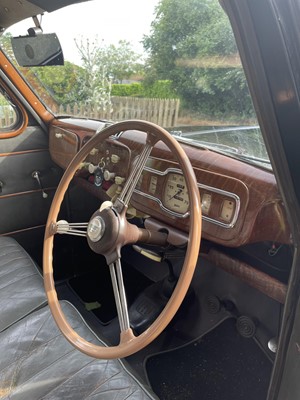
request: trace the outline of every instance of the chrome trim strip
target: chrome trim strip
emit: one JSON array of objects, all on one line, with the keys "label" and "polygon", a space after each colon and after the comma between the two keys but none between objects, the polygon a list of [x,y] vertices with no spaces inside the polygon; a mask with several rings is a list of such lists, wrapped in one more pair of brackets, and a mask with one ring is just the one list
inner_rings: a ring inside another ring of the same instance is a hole
[{"label": "chrome trim strip", "polygon": [[[234,227],[237,221],[240,209],[240,197],[234,193],[230,192],[203,184],[197,183],[197,186],[201,189],[207,190],[219,194],[224,195],[235,200],[235,211],[231,223],[225,223],[214,219],[202,214],[202,219],[214,224],[225,228],[230,229]],[[159,199],[149,194],[143,192],[137,189],[134,189],[134,192],[149,199],[154,201],[159,204],[160,208],[165,212],[175,217],[180,218],[186,218],[189,216],[189,212],[184,214],[180,214],[166,208]],[[154,169],[150,167],[145,167],[143,170],[160,176],[164,176],[170,173],[175,173],[183,175],[182,170],[175,168],[168,168],[163,172]]]}]

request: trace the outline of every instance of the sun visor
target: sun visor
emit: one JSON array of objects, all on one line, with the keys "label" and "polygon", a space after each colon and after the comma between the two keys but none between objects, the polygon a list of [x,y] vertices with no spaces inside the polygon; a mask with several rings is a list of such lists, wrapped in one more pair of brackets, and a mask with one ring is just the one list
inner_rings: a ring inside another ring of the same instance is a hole
[{"label": "sun visor", "polygon": [[48,34],[40,34],[33,36],[22,36],[16,37],[11,39],[12,47],[15,57],[19,65],[25,67],[37,66],[62,65],[64,64],[64,59],[62,49],[58,38],[55,33],[50,33]]}]

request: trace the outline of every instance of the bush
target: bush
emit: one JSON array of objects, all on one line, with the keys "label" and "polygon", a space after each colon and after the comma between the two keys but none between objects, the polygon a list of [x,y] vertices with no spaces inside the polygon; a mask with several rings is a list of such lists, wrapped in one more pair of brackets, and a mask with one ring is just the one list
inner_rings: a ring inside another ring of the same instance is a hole
[{"label": "bush", "polygon": [[124,84],[112,84],[112,96],[138,97],[153,98],[160,98],[164,99],[169,98],[176,98],[178,97],[174,91],[171,87],[171,81],[165,80],[156,81],[151,84],[138,83]]},{"label": "bush", "polygon": [[172,82],[169,80],[158,80],[151,84],[145,84],[143,85],[144,91],[143,90],[144,97],[153,98],[160,98],[164,99],[169,98],[178,98],[178,96],[172,88]]},{"label": "bush", "polygon": [[142,93],[143,89],[142,85],[139,83],[133,83],[129,84],[113,84],[112,87],[112,93],[111,91],[112,96],[131,97],[135,96],[136,97],[142,97]]}]

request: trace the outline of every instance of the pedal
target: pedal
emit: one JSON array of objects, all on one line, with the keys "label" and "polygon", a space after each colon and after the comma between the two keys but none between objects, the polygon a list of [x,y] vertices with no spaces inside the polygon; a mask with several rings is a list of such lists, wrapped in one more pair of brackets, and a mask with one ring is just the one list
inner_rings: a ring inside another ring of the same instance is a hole
[{"label": "pedal", "polygon": [[251,338],[255,335],[256,331],[256,326],[254,322],[250,317],[245,316],[241,316],[237,318],[236,323],[236,327],[240,335],[246,338]]},{"label": "pedal", "polygon": [[208,295],[205,299],[204,306],[207,311],[211,314],[216,314],[220,311],[221,307],[221,303],[218,297],[214,295]]}]

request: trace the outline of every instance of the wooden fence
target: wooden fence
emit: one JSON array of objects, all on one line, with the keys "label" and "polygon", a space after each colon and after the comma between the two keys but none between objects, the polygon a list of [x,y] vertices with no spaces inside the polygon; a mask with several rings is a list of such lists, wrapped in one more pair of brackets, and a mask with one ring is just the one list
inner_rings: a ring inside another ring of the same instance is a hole
[{"label": "wooden fence", "polygon": [[8,128],[12,126],[16,123],[17,117],[15,112],[12,106],[8,105],[0,105],[0,128]]},{"label": "wooden fence", "polygon": [[128,119],[141,119],[158,124],[158,125],[169,128],[177,125],[178,116],[180,101],[179,99],[154,99],[142,98],[120,97],[112,97],[112,104],[111,111],[102,109],[96,105],[76,104],[73,106],[60,106],[53,111],[60,116],[65,114],[74,116],[98,119],[103,119],[115,121],[120,121]]},{"label": "wooden fence", "polygon": [[[112,111],[100,109],[97,105],[93,105],[80,104],[52,107],[54,113],[58,115],[70,115],[78,117],[83,117],[97,119],[102,119],[116,121],[120,121],[130,119],[140,119],[155,123],[163,127],[170,128],[177,125],[178,115],[180,102],[179,99],[154,99],[142,98],[120,97],[112,97]],[[4,107],[2,106],[0,110],[0,128],[6,128],[12,126],[16,121],[16,114],[8,107]]]}]

